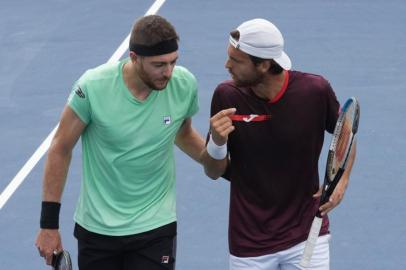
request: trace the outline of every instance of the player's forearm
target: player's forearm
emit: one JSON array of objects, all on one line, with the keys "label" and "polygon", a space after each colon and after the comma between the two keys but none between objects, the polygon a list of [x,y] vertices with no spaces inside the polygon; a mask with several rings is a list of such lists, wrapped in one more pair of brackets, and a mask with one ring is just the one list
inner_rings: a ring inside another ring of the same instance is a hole
[{"label": "player's forearm", "polygon": [[49,150],[47,160],[45,166],[45,170],[43,184],[43,201],[56,202],[60,202],[61,200],[62,194],[66,180],[71,159],[72,153],[71,149],[67,149],[60,145],[59,146],[57,142],[53,142]]},{"label": "player's forearm", "polygon": [[212,179],[215,180],[222,176],[225,172],[228,164],[228,159],[227,157],[221,160],[218,160],[211,157],[208,153],[206,149],[202,152],[201,157],[204,168],[205,174]]},{"label": "player's forearm", "polygon": [[180,149],[194,160],[200,163],[202,163],[201,158],[201,154],[205,147],[203,138],[197,133],[197,131],[190,126],[186,127],[185,127],[177,134],[175,143]]},{"label": "player's forearm", "polygon": [[203,165],[206,175],[213,179],[217,179],[224,174],[227,164],[227,159],[221,160],[216,160],[210,157],[207,152],[204,141],[198,133],[193,129],[191,130],[194,132],[186,132],[178,133],[176,140],[176,145],[184,152],[193,159]]}]

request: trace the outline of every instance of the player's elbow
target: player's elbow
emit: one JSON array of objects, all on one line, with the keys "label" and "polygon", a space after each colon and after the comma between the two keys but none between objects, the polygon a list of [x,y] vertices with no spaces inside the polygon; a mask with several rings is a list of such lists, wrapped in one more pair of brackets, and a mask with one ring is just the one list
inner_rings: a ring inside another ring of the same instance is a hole
[{"label": "player's elbow", "polygon": [[205,174],[212,180],[216,180],[222,176],[225,172],[228,164],[228,160],[226,158],[222,160],[218,160],[214,159],[208,155],[206,151],[205,151],[202,156],[201,160],[202,166],[203,164]]},{"label": "player's elbow", "polygon": [[72,147],[71,145],[66,143],[61,140],[57,139],[59,138],[54,138],[52,141],[48,151],[48,155],[51,156],[71,156],[72,152]]},{"label": "player's elbow", "polygon": [[221,175],[217,174],[214,173],[207,170],[205,170],[205,173],[210,179],[215,180],[219,179]]},{"label": "player's elbow", "polygon": [[205,173],[210,179],[215,180],[219,179],[224,173],[226,169],[221,166],[222,167],[212,166],[205,166]]}]

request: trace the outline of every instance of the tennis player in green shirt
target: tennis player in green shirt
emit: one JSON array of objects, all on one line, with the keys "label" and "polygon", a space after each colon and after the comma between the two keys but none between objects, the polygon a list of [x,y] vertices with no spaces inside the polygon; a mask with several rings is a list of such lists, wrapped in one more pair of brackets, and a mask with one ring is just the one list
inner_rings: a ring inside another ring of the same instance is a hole
[{"label": "tennis player in green shirt", "polygon": [[123,270],[128,269],[137,270],[174,269],[176,254],[176,210],[174,144],[191,157],[198,161],[205,142],[191,126],[191,117],[198,111],[197,88],[196,78],[186,69],[175,64],[178,58],[178,36],[173,26],[165,19],[156,15],[141,17],[133,26],[129,47],[129,58],[113,63],[108,63],[86,71],[74,85],[61,117],[60,124],[50,147],[45,167],[40,228],[35,244],[48,265],[54,252],[59,252],[63,249],[58,224],[61,199],[73,149],[80,137],[82,144],[83,176],[79,198],[74,216],[75,224],[74,234],[78,241],[78,262],[80,270]]}]

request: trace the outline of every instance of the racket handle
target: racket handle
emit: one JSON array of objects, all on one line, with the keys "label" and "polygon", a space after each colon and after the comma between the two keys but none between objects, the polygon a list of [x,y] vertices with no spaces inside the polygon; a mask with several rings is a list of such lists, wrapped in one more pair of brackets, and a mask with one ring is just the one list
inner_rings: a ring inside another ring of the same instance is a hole
[{"label": "racket handle", "polygon": [[322,223],[322,218],[316,217],[315,217],[312,223],[312,225],[309,233],[308,238],[305,244],[304,252],[300,262],[300,266],[306,268],[310,266],[311,258],[313,254],[314,249],[316,245],[317,241],[320,231]]},{"label": "racket handle", "polygon": [[52,260],[51,265],[52,265],[52,269],[55,269],[59,258],[60,252],[59,254],[54,252],[52,256]]}]

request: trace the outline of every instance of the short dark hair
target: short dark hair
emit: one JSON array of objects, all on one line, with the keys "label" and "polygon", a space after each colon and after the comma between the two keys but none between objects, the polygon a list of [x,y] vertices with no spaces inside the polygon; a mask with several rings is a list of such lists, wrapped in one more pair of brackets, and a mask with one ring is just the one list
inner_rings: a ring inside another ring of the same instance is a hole
[{"label": "short dark hair", "polygon": [[148,15],[141,18],[137,20],[133,26],[130,37],[130,48],[135,44],[150,46],[155,45],[163,41],[171,40],[175,39],[179,42],[179,37],[173,25],[168,21],[164,18],[158,15]]},{"label": "short dark hair", "polygon": [[[248,54],[247,54],[251,60],[254,65],[256,66],[265,61],[270,61],[271,65],[268,71],[272,74],[279,74],[283,72],[283,68],[275,61],[272,59],[265,59]],[[232,30],[234,31],[230,32],[231,37],[238,41],[240,37],[240,34],[238,30]]]}]

